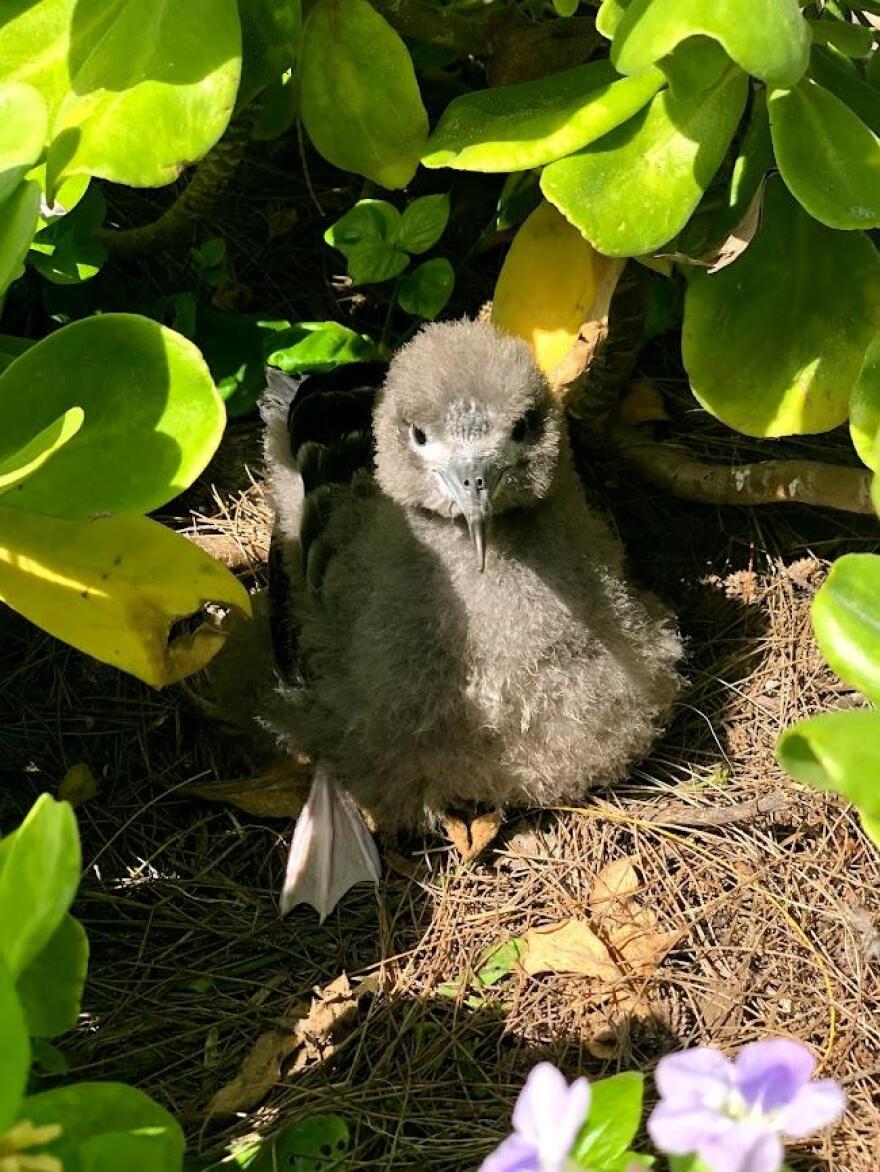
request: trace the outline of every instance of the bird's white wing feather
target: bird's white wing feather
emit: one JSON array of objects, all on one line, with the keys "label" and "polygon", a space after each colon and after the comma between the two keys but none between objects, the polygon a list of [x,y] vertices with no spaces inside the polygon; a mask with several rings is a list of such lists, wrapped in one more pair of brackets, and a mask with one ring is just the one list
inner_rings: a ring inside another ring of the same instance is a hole
[{"label": "bird's white wing feather", "polygon": [[296,824],[291,844],[280,904],[282,916],[301,903],[308,903],[317,911],[322,922],[351,886],[361,882],[378,882],[380,877],[380,861],[375,843],[358,808],[345,790],[323,768],[317,767],[309,796]]}]

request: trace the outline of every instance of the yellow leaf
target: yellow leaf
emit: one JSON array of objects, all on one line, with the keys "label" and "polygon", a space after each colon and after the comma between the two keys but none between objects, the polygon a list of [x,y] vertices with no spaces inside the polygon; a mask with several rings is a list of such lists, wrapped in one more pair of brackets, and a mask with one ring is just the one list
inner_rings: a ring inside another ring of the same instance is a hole
[{"label": "yellow leaf", "polygon": [[206,624],[192,634],[168,642],[172,625],[210,602],[231,606],[250,614],[248,593],[227,569],[180,535],[147,518],[98,517],[83,522],[0,508],[0,600],[55,636],[102,661],[119,668],[158,688],[173,683],[205,666],[223,643],[224,634]]},{"label": "yellow leaf", "polygon": [[81,763],[73,766],[68,770],[59,784],[58,791],[58,798],[69,802],[72,807],[76,808],[95,796],[98,791],[98,783],[88,765]]},{"label": "yellow leaf", "polygon": [[548,972],[585,975],[609,983],[619,980],[622,975],[605,945],[593,931],[582,921],[571,919],[559,923],[528,930],[523,937],[523,951],[519,962],[527,974],[531,975]]},{"label": "yellow leaf", "polygon": [[231,804],[247,813],[261,817],[295,818],[299,815],[306,800],[310,767],[308,760],[286,757],[273,763],[259,776],[189,785],[180,788],[179,793]]},{"label": "yellow leaf", "polygon": [[82,426],[86,415],[81,407],[75,406],[70,408],[13,453],[0,459],[0,495],[6,493],[34,473],[57,451],[76,435]]},{"label": "yellow leaf", "polygon": [[583,328],[590,337],[599,337],[606,325],[610,302],[625,261],[601,256],[553,206],[544,201],[527,219],[519,230],[506,257],[494,292],[492,320],[500,329],[525,339],[532,348],[539,366],[554,386],[565,385],[577,371],[564,361],[578,342]]}]

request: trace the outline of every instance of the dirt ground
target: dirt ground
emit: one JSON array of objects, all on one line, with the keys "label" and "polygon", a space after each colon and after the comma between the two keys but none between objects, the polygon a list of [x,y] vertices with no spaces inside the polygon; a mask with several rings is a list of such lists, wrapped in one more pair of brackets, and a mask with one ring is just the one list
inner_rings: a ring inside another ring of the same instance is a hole
[{"label": "dirt ground", "polygon": [[[858,702],[824,667],[810,640],[808,606],[828,561],[844,550],[875,548],[872,523],[783,507],[751,512],[682,505],[628,480],[611,455],[585,453],[586,480],[613,508],[637,575],[676,606],[688,641],[688,687],[666,737],[623,787],[591,794],[580,809],[512,814],[483,857],[467,863],[440,837],[386,843],[383,885],[351,892],[322,928],[306,907],[282,922],[275,910],[290,824],[180,793],[187,784],[240,778],[253,769],[239,743],[199,713],[180,688],[158,694],[99,666],[6,614],[0,646],[0,748],[4,823],[75,763],[86,762],[101,782],[98,794],[79,809],[87,871],[76,909],[93,943],[85,1023],[62,1046],[76,1078],[126,1079],[148,1090],[184,1120],[193,1155],[221,1157],[229,1141],[317,1112],[334,1111],[349,1121],[356,1169],[472,1169],[505,1133],[513,1100],[530,1065],[545,1057],[594,1077],[625,1069],[650,1070],[668,1050],[707,1042],[729,1050],[771,1033],[804,1039],[820,1057],[822,1073],[840,1078],[851,1101],[844,1124],[791,1157],[796,1170],[874,1172],[880,1162],[880,921],[877,914],[880,867],[851,812],[836,800],[788,784],[773,761],[777,732],[807,712]],[[674,943],[659,963],[622,968],[615,980],[511,970],[486,987],[473,977],[491,948],[536,926],[590,916],[589,893],[600,868],[620,858],[631,858],[639,879],[638,899]],[[268,519],[259,480],[255,425],[234,427],[208,477],[176,507],[175,520],[257,584],[262,579]],[[262,1070],[271,1088],[261,1101],[229,1115],[210,1114],[209,1101],[235,1075],[259,1037],[285,1061]]]}]

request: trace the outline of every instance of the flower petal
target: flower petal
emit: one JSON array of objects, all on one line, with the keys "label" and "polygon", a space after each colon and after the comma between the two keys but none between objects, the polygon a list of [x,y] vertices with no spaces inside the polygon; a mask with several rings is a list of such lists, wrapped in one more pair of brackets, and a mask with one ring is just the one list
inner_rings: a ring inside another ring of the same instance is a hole
[{"label": "flower petal", "polygon": [[716,1111],[702,1107],[681,1107],[669,1101],[661,1101],[653,1110],[647,1122],[648,1133],[655,1146],[665,1153],[676,1155],[688,1155],[717,1140],[721,1140],[735,1129],[735,1125]]},{"label": "flower petal", "polygon": [[489,1155],[480,1166],[477,1172],[542,1172],[536,1148],[518,1135],[514,1134],[505,1139],[494,1152]]},{"label": "flower petal", "polygon": [[801,1089],[780,1115],[779,1127],[789,1139],[802,1139],[838,1120],[845,1110],[846,1100],[844,1093],[837,1083],[830,1078],[809,1084]]},{"label": "flower petal", "polygon": [[567,1090],[565,1106],[562,1115],[546,1122],[539,1147],[540,1156],[545,1166],[551,1167],[555,1164],[561,1165],[571,1150],[588,1113],[591,1099],[591,1090],[587,1078],[577,1078]]},{"label": "flower petal", "polygon": [[783,1164],[784,1150],[780,1137],[774,1132],[749,1123],[739,1123],[723,1136],[715,1137],[695,1150],[711,1172],[779,1172]]},{"label": "flower petal", "polygon": [[756,1107],[763,1112],[771,1112],[787,1106],[810,1080],[817,1061],[810,1050],[802,1044],[784,1039],[773,1039],[749,1044],[741,1050],[734,1064],[738,1089],[749,1107]]},{"label": "flower petal", "polygon": [[552,1063],[544,1062],[535,1066],[529,1074],[515,1105],[512,1118],[514,1130],[537,1149],[542,1149],[542,1138],[552,1136],[560,1119],[564,1117],[568,1093],[568,1083],[560,1071]]},{"label": "flower petal", "polygon": [[668,1055],[660,1060],[655,1073],[655,1081],[661,1098],[681,1107],[697,1105],[719,1110],[728,1098],[735,1085],[733,1064],[719,1051],[705,1046]]}]

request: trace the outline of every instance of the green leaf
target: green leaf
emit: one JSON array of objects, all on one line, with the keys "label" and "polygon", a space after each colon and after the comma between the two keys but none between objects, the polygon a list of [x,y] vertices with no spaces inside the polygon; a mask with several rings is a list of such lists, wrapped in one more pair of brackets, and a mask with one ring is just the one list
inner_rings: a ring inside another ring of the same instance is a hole
[{"label": "green leaf", "polygon": [[[865,66],[865,78],[870,87],[880,90],[880,48],[875,48],[868,60]],[[872,129],[876,129],[876,125],[872,125]],[[880,117],[880,111],[878,111],[878,117]]]},{"label": "green leaf", "polygon": [[874,132],[880,134],[880,102],[876,91],[873,86],[863,81],[853,69],[844,67],[826,50],[816,45],[811,55],[809,75],[846,104]]},{"label": "green leaf", "polygon": [[[715,38],[743,70],[772,85],[789,86],[796,84],[805,71],[808,63],[810,35],[796,0],[752,0],[747,19],[743,19],[741,0],[631,0],[618,20],[615,15],[611,59],[621,73],[636,74],[665,57],[687,38],[699,35]],[[610,12],[602,23],[606,27],[611,17]]]},{"label": "green leaf", "polygon": [[791,90],[772,90],[769,95],[770,122],[777,163],[787,186],[812,216],[829,227],[841,229],[868,229],[880,226],[880,139],[838,97],[807,77]]},{"label": "green leaf", "polygon": [[364,199],[360,201],[326,231],[324,237],[325,241],[344,255],[348,263],[348,272],[355,284],[377,283],[399,275],[409,264],[408,254],[398,247],[402,223],[402,216],[391,204],[383,200]]},{"label": "green leaf", "polygon": [[39,92],[31,86],[16,82],[0,83],[0,203],[8,197],[41,155],[46,141],[48,125],[48,114],[45,102]]},{"label": "green leaf", "polygon": [[28,1031],[32,1037],[50,1038],[70,1030],[77,1024],[88,963],[89,949],[87,934],[79,921],[68,914],[63,917],[58,927],[45,946],[21,974],[17,983],[17,990],[27,1019]]},{"label": "green leaf", "polygon": [[183,5],[160,0],[44,0],[33,6],[13,0],[14,9],[31,8],[0,30],[0,74],[35,84],[49,103],[54,117],[48,161],[49,189],[53,192],[63,176],[86,174],[137,187],[160,186],[174,181],[184,167],[200,159],[220,137],[232,113],[241,70],[241,35],[236,0],[189,0]]},{"label": "green leaf", "polygon": [[242,45],[242,68],[237,100],[237,109],[243,108],[272,83],[276,82],[295,62],[302,29],[301,0],[238,0]]},{"label": "green leaf", "polygon": [[55,1124],[62,1127],[61,1135],[46,1145],[42,1151],[59,1159],[64,1167],[89,1172],[118,1172],[123,1168],[146,1172],[179,1172],[185,1147],[182,1131],[170,1114],[146,1095],[132,1087],[113,1082],[83,1082],[29,1096],[21,1106],[20,1117],[39,1127]]},{"label": "green leaf", "polygon": [[231,418],[246,414],[253,410],[266,387],[265,380],[263,348],[265,332],[254,319],[237,314],[200,307],[198,312],[196,339]]},{"label": "green leaf", "polygon": [[662,72],[653,68],[634,78],[621,78],[604,59],[532,81],[465,94],[454,99],[444,112],[430,140],[421,162],[428,168],[449,167],[460,170],[487,172],[518,171],[544,165],[582,148],[623,123],[644,106],[664,83]]},{"label": "green leaf", "polygon": [[43,1069],[36,1072],[51,1075],[65,1075],[69,1073],[70,1066],[68,1061],[61,1050],[43,1038],[34,1038],[32,1045],[33,1065]]},{"label": "green leaf", "polygon": [[545,196],[574,224],[598,251],[608,256],[635,256],[653,252],[669,241],[687,222],[724,157],[745,107],[749,81],[740,70],[732,66],[718,85],[708,92],[682,98],[663,90],[644,111],[585,150],[546,167],[540,183]]},{"label": "green leaf", "polygon": [[273,1172],[277,1169],[288,1168],[295,1172],[340,1172],[349,1166],[350,1139],[348,1126],[339,1115],[328,1114],[309,1117],[284,1128],[272,1142],[261,1144],[256,1158],[246,1164],[248,1172]]},{"label": "green leaf", "polygon": [[47,945],[57,930],[74,897],[80,879],[81,859],[78,829],[72,807],[44,793],[36,801],[23,822],[11,836],[4,853],[0,879],[0,952],[14,978],[18,979]]},{"label": "green leaf", "polygon": [[581,1166],[602,1169],[613,1167],[628,1150],[640,1126],[644,1089],[644,1076],[635,1072],[626,1072],[591,1083],[591,1104],[588,1118],[574,1146],[573,1157]]},{"label": "green leaf", "polygon": [[880,433],[880,334],[872,340],[866,353],[863,365],[853,390],[849,405],[849,424],[851,437],[857,453],[864,464],[876,472],[880,469],[880,451],[877,446]]},{"label": "green leaf", "polygon": [[415,172],[427,138],[428,122],[409,52],[396,31],[364,0],[317,0],[304,24],[300,65],[301,115],[306,130],[317,151],[334,166],[360,174],[386,188],[406,187]]},{"label": "green leaf", "polygon": [[31,1059],[31,1048],[22,1008],[15,990],[13,979],[5,962],[0,954],[0,1037],[3,1041],[0,1045],[0,1137],[16,1117],[26,1087]]},{"label": "green leaf", "polygon": [[713,275],[695,271],[686,294],[682,353],[696,399],[709,411],[735,430],[757,437],[822,432],[845,421],[850,394],[858,376],[867,347],[880,326],[880,256],[865,234],[835,232],[818,224],[800,208],[777,177],[766,183],[762,225],[750,246],[734,264]]},{"label": "green leaf", "polygon": [[30,338],[22,338],[0,334],[0,374],[16,358],[35,344],[35,340]]},{"label": "green leaf", "polygon": [[553,6],[558,15],[562,17],[569,17],[574,15],[579,6],[580,0],[553,0]]},{"label": "green leaf", "polygon": [[783,733],[777,745],[777,757],[783,768],[795,779],[822,790],[837,792],[857,807],[863,819],[863,825],[878,847],[880,840],[875,834],[880,816],[880,712],[874,710],[850,711],[826,712],[797,724]]},{"label": "green leaf", "polygon": [[258,113],[251,132],[251,138],[256,141],[272,141],[288,131],[295,121],[298,109],[298,95],[296,82],[292,71],[288,71],[269,85],[264,92]]},{"label": "green leaf", "polygon": [[24,261],[37,227],[40,204],[40,188],[37,183],[24,180],[0,206],[0,298],[4,294],[10,284],[20,276],[24,267]]},{"label": "green leaf", "polygon": [[37,234],[31,246],[30,263],[47,279],[56,284],[77,284],[96,275],[106,259],[106,250],[94,240],[94,234],[103,222],[107,205],[98,185],[91,185],[80,201],[67,214],[51,218]]},{"label": "green leaf", "polygon": [[368,361],[375,357],[375,345],[371,339],[335,322],[300,322],[278,333],[271,340],[271,347],[266,358],[267,364],[276,367],[289,374],[300,374],[328,372],[339,366],[354,362]]},{"label": "green leaf", "polygon": [[608,40],[612,40],[622,21],[631,0],[601,0],[596,19],[596,28],[599,33]]},{"label": "green leaf", "polygon": [[523,951],[524,945],[521,937],[516,937],[503,942],[493,948],[484,956],[475,976],[475,981],[481,987],[491,987],[510,974],[514,969]]},{"label": "green leaf", "polygon": [[33,437],[18,450],[0,460],[0,497],[34,473],[80,430],[85,417],[81,407],[72,407]]},{"label": "green leaf", "polygon": [[836,19],[807,20],[813,44],[829,46],[848,57],[863,58],[870,54],[873,44],[873,29]]},{"label": "green leaf", "polygon": [[447,304],[455,283],[455,272],[450,262],[445,258],[436,258],[423,263],[401,279],[397,292],[398,303],[403,310],[411,315],[430,320],[438,316]]},{"label": "green leaf", "polygon": [[717,84],[730,64],[730,58],[718,42],[708,37],[696,36],[680,43],[667,58],[662,59],[659,66],[666,75],[675,94],[684,97],[703,92]]},{"label": "green leaf", "polygon": [[848,554],[836,560],[814,600],[811,613],[816,640],[826,660],[840,678],[860,691],[875,703],[880,702],[880,557],[870,554]]},{"label": "green leaf", "polygon": [[74,405],[82,408],[86,418],[78,434],[34,475],[3,497],[3,505],[64,517],[87,517],[100,513],[140,514],[159,507],[191,484],[208,463],[222,436],[226,416],[202,356],[191,342],[149,319],[129,314],[105,314],[70,324],[33,346],[0,374],[0,460],[13,453]]},{"label": "green leaf", "polygon": [[401,245],[408,253],[419,254],[426,252],[438,242],[446,228],[450,211],[450,203],[448,194],[438,194],[421,197],[409,204],[403,213],[400,226],[399,239]]}]

